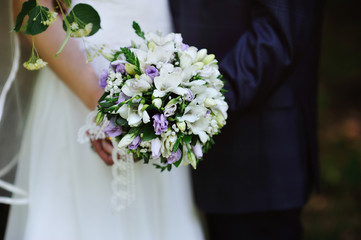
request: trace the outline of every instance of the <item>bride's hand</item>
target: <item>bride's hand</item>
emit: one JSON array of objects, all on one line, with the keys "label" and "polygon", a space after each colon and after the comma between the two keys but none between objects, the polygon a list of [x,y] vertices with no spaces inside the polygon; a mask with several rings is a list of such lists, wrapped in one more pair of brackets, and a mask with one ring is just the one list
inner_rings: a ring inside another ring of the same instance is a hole
[{"label": "bride's hand", "polygon": [[104,162],[106,164],[110,166],[111,165],[113,165],[112,154],[113,147],[110,141],[106,139],[100,139],[96,140],[91,140],[91,143],[95,151],[101,158]]}]

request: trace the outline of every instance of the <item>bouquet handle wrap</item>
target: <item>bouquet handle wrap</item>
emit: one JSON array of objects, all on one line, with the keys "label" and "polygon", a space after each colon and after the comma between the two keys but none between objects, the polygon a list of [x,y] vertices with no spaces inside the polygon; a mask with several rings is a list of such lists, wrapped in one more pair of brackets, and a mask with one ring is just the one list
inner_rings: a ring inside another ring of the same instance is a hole
[{"label": "bouquet handle wrap", "polygon": [[134,161],[132,155],[127,153],[125,148],[118,148],[116,142],[112,139],[113,149],[112,156],[114,163],[112,167],[112,173],[113,177],[112,184],[112,192],[113,190],[112,202],[113,206],[116,211],[119,211],[125,208],[133,202],[135,198],[134,167]]}]

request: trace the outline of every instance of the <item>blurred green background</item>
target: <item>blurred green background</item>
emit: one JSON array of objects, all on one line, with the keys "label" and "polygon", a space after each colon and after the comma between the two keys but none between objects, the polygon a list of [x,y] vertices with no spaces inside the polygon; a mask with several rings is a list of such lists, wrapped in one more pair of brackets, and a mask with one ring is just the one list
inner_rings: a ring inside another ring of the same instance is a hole
[{"label": "blurred green background", "polygon": [[303,216],[305,227],[305,240],[332,240],[336,239],[349,240],[361,240],[361,234],[361,99],[361,1],[351,0],[338,1],[334,0],[326,1],[324,16],[320,68],[319,97],[319,126],[321,177],[321,193],[313,194],[309,203],[306,207]]}]

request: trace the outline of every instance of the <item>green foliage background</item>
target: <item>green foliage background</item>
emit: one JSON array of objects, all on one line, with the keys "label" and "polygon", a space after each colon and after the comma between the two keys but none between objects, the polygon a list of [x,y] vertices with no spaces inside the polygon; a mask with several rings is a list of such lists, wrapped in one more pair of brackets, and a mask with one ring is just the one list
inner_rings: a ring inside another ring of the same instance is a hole
[{"label": "green foliage background", "polygon": [[313,195],[304,212],[305,240],[334,240],[338,239],[347,240],[361,239],[361,16],[359,12],[361,8],[361,2],[356,0],[347,0],[343,1],[327,0],[325,6],[322,39],[322,45],[320,67],[319,96],[319,129],[321,172],[321,193]]}]

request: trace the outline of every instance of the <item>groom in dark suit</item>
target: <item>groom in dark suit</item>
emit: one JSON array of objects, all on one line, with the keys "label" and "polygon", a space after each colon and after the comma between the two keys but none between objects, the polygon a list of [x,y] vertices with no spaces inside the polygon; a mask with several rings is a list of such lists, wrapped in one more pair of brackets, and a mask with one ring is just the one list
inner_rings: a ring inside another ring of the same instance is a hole
[{"label": "groom in dark suit", "polygon": [[210,53],[214,53],[219,61],[221,71],[226,81],[226,99],[230,106],[228,122],[220,135],[215,138],[215,144],[193,175],[195,198],[198,206],[205,214],[211,240],[254,239],[271,240],[293,240],[302,238],[301,210],[307,201],[313,186],[318,184],[317,140],[316,131],[316,112],[317,72],[321,26],[322,1],[309,0],[170,0],[176,32],[182,33],[185,43],[201,48],[207,48]]}]

